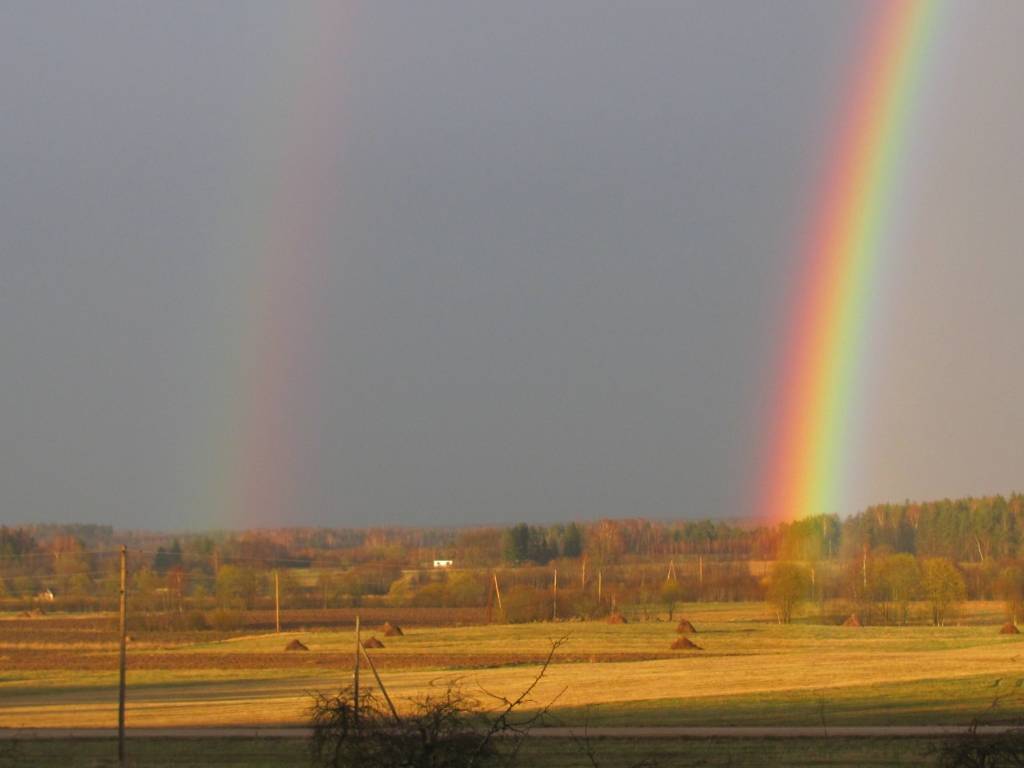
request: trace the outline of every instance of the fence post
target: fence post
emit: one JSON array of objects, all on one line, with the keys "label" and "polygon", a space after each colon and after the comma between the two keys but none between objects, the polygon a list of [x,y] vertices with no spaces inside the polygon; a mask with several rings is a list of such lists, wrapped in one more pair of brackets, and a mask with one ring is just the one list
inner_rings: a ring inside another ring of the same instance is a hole
[{"label": "fence post", "polygon": [[119,655],[119,693],[118,716],[118,764],[124,764],[126,678],[126,587],[127,553],[126,545],[122,545],[120,553],[119,625],[120,642]]}]

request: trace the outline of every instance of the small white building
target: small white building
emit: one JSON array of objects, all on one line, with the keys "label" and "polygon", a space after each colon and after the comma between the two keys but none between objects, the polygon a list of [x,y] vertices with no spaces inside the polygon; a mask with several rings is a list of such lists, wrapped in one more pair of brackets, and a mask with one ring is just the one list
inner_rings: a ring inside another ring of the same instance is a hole
[{"label": "small white building", "polygon": [[453,560],[435,559],[433,562],[433,568],[449,568],[453,567]]},{"label": "small white building", "polygon": [[55,595],[51,588],[47,588],[40,592],[36,596],[36,600],[43,602],[55,602]]}]

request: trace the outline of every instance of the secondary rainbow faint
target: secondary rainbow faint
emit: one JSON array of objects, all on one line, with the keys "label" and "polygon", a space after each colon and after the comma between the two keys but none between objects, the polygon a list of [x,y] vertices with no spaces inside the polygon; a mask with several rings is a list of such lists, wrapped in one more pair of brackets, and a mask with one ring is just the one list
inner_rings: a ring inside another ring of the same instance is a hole
[{"label": "secondary rainbow faint", "polygon": [[939,15],[939,0],[882,0],[875,5],[838,126],[830,143],[825,179],[811,208],[813,214],[803,243],[804,253],[778,380],[778,399],[773,410],[759,487],[760,517],[775,521],[792,520],[816,514],[839,512],[840,488],[850,467],[850,406],[858,373],[865,357],[868,305],[882,270],[882,244],[891,223],[894,187],[901,173],[915,92],[920,86]]},{"label": "secondary rainbow faint", "polygon": [[264,62],[251,73],[253,97],[246,102],[237,143],[237,197],[225,203],[216,250],[220,267],[219,307],[223,320],[219,341],[224,350],[223,361],[216,367],[208,421],[214,437],[203,455],[205,486],[200,509],[206,525],[248,526],[285,524],[302,514],[304,474],[315,451],[322,396],[318,375],[324,350],[322,317],[329,299],[323,282],[345,254],[336,231],[342,190],[335,176],[342,157],[345,90],[344,52],[351,35],[350,4],[328,0],[280,5],[280,23],[268,38]]}]

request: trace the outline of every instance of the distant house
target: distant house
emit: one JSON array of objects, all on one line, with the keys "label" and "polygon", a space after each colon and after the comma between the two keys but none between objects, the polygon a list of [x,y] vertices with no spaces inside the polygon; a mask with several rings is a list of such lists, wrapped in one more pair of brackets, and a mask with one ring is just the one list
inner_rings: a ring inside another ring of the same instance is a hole
[{"label": "distant house", "polygon": [[49,587],[40,592],[36,596],[36,600],[44,602],[54,602],[55,598],[55,594]]},{"label": "distant house", "polygon": [[449,568],[453,567],[453,560],[447,559],[435,559],[433,562],[433,568]]}]

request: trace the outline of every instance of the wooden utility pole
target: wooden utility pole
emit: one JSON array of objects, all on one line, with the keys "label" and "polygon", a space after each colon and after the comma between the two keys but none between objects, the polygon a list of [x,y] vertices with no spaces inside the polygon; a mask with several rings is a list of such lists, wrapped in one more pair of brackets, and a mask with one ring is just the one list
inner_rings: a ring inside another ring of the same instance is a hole
[{"label": "wooden utility pole", "polygon": [[863,587],[866,593],[868,585],[867,566],[868,550],[867,543],[864,543],[862,551],[862,567]]},{"label": "wooden utility pole", "polygon": [[701,588],[703,585],[704,577],[703,556],[699,555],[698,559],[699,575],[699,584]]},{"label": "wooden utility pole", "polygon": [[360,643],[359,645],[362,652],[362,656],[366,660],[377,683],[395,719],[396,723],[400,723],[400,718],[396,708],[392,701],[372,660],[364,646]]},{"label": "wooden utility pole", "polygon": [[552,619],[557,621],[557,603],[558,581],[558,573],[557,568],[554,569],[553,582],[553,604]]},{"label": "wooden utility pole", "polygon": [[502,602],[497,574],[493,573],[492,575],[498,604],[499,611],[503,613],[503,609]]},{"label": "wooden utility pole", "polygon": [[275,596],[275,621],[276,633],[280,634],[281,630],[280,619],[280,605],[279,582],[279,574],[276,569],[274,572]]},{"label": "wooden utility pole", "polygon": [[120,643],[119,656],[119,694],[118,717],[118,759],[120,765],[124,763],[126,681],[126,645],[127,641],[126,624],[126,591],[127,551],[126,546],[122,545],[120,553],[119,624]]},{"label": "wooden utility pole", "polygon": [[602,572],[603,571],[599,570],[598,575],[597,596],[599,603],[602,599]]},{"label": "wooden utility pole", "polygon": [[585,591],[586,583],[586,569],[587,561],[585,556],[582,560],[581,571],[581,592]]},{"label": "wooden utility pole", "polygon": [[357,728],[359,724],[359,683],[361,643],[360,636],[360,618],[357,614],[355,621],[355,647],[354,670],[353,684],[354,700],[354,721]]}]

